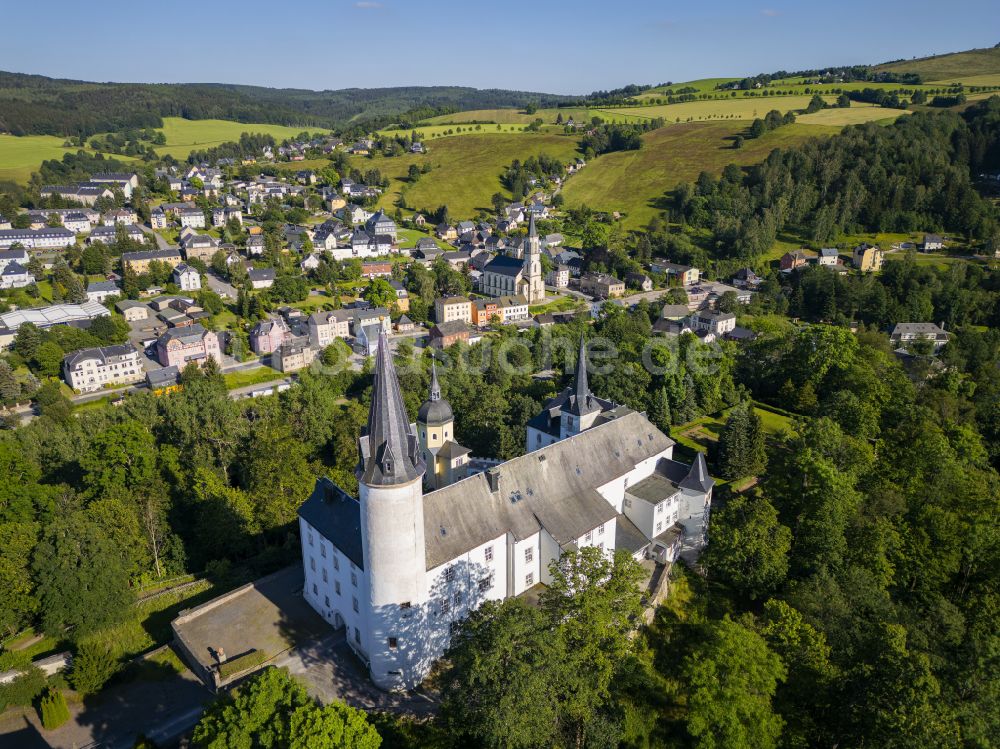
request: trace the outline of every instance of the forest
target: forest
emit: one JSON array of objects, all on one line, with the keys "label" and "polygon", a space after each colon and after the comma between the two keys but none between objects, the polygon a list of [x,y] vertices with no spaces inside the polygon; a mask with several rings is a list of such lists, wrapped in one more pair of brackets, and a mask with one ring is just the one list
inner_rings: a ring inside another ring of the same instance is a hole
[{"label": "forest", "polygon": [[746,262],[757,260],[773,245],[778,233],[791,233],[816,242],[828,242],[845,233],[870,232],[952,231],[966,236],[970,245],[1000,246],[1000,228],[996,208],[973,188],[971,175],[1000,167],[1000,96],[972,105],[963,115],[950,112],[916,113],[885,127],[869,124],[850,127],[825,140],[813,139],[798,147],[774,150],[763,163],[745,172],[736,166],[727,167],[720,179],[703,172],[695,184],[681,183],[673,193],[674,217],[698,230],[708,230],[714,255]]},{"label": "forest", "polygon": [[24,135],[88,136],[100,133],[162,126],[162,117],[173,116],[188,119],[221,119],[252,123],[266,123],[334,128],[352,122],[360,115],[372,122],[401,115],[419,109],[423,118],[455,109],[482,109],[523,106],[530,102],[553,107],[567,97],[539,93],[462,87],[406,87],[317,91],[222,84],[165,84],[95,83],[0,71],[0,132]]}]

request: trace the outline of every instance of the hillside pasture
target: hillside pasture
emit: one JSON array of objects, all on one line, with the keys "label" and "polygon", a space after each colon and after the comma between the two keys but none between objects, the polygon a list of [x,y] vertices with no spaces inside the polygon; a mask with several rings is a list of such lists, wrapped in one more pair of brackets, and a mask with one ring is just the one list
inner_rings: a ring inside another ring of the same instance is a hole
[{"label": "hillside pasture", "polygon": [[973,76],[991,75],[1000,73],[1000,48],[994,47],[966,51],[922,58],[888,63],[876,66],[876,70],[890,72],[919,74],[924,81],[960,81]]},{"label": "hillside pasture", "polygon": [[[386,129],[378,131],[378,134],[384,137],[403,136],[410,136],[415,130],[422,142],[451,135],[482,134],[492,134],[518,132],[523,132],[527,126],[526,124],[508,124],[453,123],[438,125],[423,125],[409,129]],[[461,132],[455,132],[458,127],[462,128]]]},{"label": "hillside pasture", "polygon": [[830,108],[809,114],[797,116],[797,123],[815,125],[844,126],[874,121],[879,122],[891,122],[902,116],[910,113],[909,111],[875,106],[854,102],[850,108]]},{"label": "hillside pasture", "polygon": [[225,142],[237,141],[242,133],[267,134],[279,141],[296,136],[304,131],[316,132],[320,129],[297,126],[288,126],[268,124],[244,123],[222,120],[191,120],[175,117],[164,117],[164,127],[158,129],[166,136],[167,145],[155,148],[160,156],[169,155],[181,160],[186,159],[192,150],[201,150],[217,146]]},{"label": "hillside pasture", "polygon": [[627,213],[624,222],[627,228],[640,228],[662,210],[664,194],[682,182],[695,180],[701,171],[720,173],[730,162],[745,166],[761,163],[774,148],[793,146],[812,136],[826,136],[839,132],[840,127],[794,124],[776,129],[757,139],[746,140],[742,149],[732,149],[733,139],[750,124],[746,121],[689,123],[668,126],[644,135],[641,150],[609,153],[592,160],[584,170],[568,179],[562,193],[568,206],[586,205],[596,210],[617,210]]},{"label": "hillside pasture", "polygon": [[[811,96],[744,97],[739,96],[721,99],[714,99],[644,107],[611,108],[604,110],[595,110],[600,117],[602,111],[615,115],[629,115],[635,117],[654,118],[661,117],[670,122],[682,122],[718,119],[752,120],[756,118],[763,118],[770,110],[777,110],[783,113],[793,110],[803,110],[808,106]],[[833,103],[835,97],[824,97],[827,103]]]},{"label": "hillside pasture", "polygon": [[90,149],[64,148],[65,137],[42,135],[20,136],[0,134],[0,181],[11,181],[23,184],[27,182],[32,172],[37,171],[42,162],[49,159],[60,160],[67,153],[75,153],[81,149],[91,153]]}]

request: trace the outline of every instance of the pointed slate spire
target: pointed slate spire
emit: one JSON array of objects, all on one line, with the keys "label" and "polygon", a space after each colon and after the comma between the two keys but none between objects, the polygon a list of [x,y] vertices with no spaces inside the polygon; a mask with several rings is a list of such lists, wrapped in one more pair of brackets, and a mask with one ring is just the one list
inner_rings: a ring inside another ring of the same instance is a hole
[{"label": "pointed slate spire", "polygon": [[441,390],[436,371],[436,362],[432,357],[432,377],[430,385],[430,393],[429,398],[431,402],[435,402],[441,400]]},{"label": "pointed slate spire", "polygon": [[367,429],[359,441],[360,457],[357,475],[360,482],[369,486],[385,486],[408,483],[424,474],[424,464],[417,446],[416,436],[412,433],[394,366],[386,334],[383,330],[379,335],[374,375],[373,390]]},{"label": "pointed slate spire", "polygon": [[691,467],[688,474],[680,483],[680,487],[699,491],[707,493],[714,485],[714,481],[709,475],[705,458],[703,453],[699,451],[694,462]]},{"label": "pointed slate spire", "polygon": [[571,413],[578,415],[585,414],[599,408],[589,389],[587,374],[587,353],[584,335],[581,334],[578,360],[575,375],[571,409]]},{"label": "pointed slate spire", "polygon": [[529,218],[529,223],[528,238],[534,238],[538,236],[535,224],[535,215],[532,211]]}]

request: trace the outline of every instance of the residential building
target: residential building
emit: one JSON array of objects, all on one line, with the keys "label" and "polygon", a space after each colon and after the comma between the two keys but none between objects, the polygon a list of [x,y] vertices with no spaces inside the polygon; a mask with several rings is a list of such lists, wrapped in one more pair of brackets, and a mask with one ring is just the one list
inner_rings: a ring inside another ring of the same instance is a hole
[{"label": "residential building", "polygon": [[198,270],[191,266],[185,263],[181,263],[174,268],[172,275],[173,282],[183,291],[196,291],[201,289],[201,276]]},{"label": "residential building", "polygon": [[215,359],[218,364],[222,365],[222,352],[218,334],[207,330],[198,323],[188,326],[172,328],[159,337],[156,343],[157,360],[165,367],[176,366],[181,369],[190,362],[202,363],[209,358]]},{"label": "residential building", "polygon": [[103,304],[108,298],[120,296],[121,290],[115,281],[97,281],[89,283],[86,290],[86,294],[89,301]]},{"label": "residential building", "polygon": [[839,251],[835,248],[821,248],[817,256],[817,264],[821,266],[835,266],[839,264]]},{"label": "residential building", "polygon": [[470,338],[469,324],[461,320],[453,320],[453,321],[437,323],[431,328],[429,336],[429,345],[439,349],[444,349],[458,342],[463,342],[468,343]]},{"label": "residential building", "polygon": [[126,199],[131,199],[134,189],[139,187],[139,177],[134,173],[98,173],[92,175],[89,181],[91,184],[102,185],[120,189]]},{"label": "residential building", "polygon": [[866,244],[861,244],[854,248],[852,256],[854,266],[863,273],[870,272],[877,272],[881,270],[883,262],[884,254],[880,248]]},{"label": "residential building", "polygon": [[700,279],[700,269],[691,266],[663,261],[656,261],[651,264],[651,271],[655,273],[662,273],[666,275],[669,280],[674,279],[683,286],[691,286],[697,284]]},{"label": "residential building", "polygon": [[936,234],[924,234],[921,246],[922,251],[927,252],[936,252],[944,249],[944,242],[941,236]]},{"label": "residential building", "polygon": [[322,349],[327,347],[336,339],[346,339],[350,337],[350,324],[354,314],[351,310],[336,310],[331,312],[323,311],[312,314],[308,320],[309,339],[311,344]]},{"label": "residential building", "polygon": [[274,268],[249,268],[247,274],[253,288],[258,290],[272,287],[276,279],[276,272]]},{"label": "residential building", "polygon": [[435,321],[442,323],[458,320],[467,323],[472,323],[472,304],[468,298],[457,296],[445,297],[436,299],[434,305],[435,317]]},{"label": "residential building", "polygon": [[115,306],[127,322],[140,322],[149,318],[149,310],[148,306],[140,302],[131,300],[122,300],[115,303]]},{"label": "residential building", "polygon": [[695,312],[690,317],[688,323],[694,333],[708,332],[717,337],[721,337],[732,331],[736,326],[736,314],[719,312],[712,310],[704,309]]},{"label": "residential building", "polygon": [[802,250],[793,250],[785,253],[779,260],[779,268],[781,271],[788,272],[805,266],[808,261],[808,255]]},{"label": "residential building", "polygon": [[300,338],[285,342],[271,355],[271,366],[283,373],[295,372],[309,366],[319,353],[319,349],[310,346],[308,340]]},{"label": "residential building", "polygon": [[606,273],[585,273],[580,276],[580,289],[583,293],[588,294],[597,299],[607,299],[624,296],[625,292],[625,284],[620,280]]},{"label": "residential building", "polygon": [[258,355],[270,354],[275,351],[282,345],[291,338],[290,330],[284,321],[279,317],[259,321],[250,332],[249,341],[251,349]]},{"label": "residential building", "polygon": [[736,287],[742,289],[755,289],[764,281],[749,267],[740,269],[733,275],[732,284]]},{"label": "residential building", "polygon": [[497,298],[502,322],[506,324],[530,319],[528,300],[522,295],[515,295],[513,296],[503,296]]},{"label": "residential building", "polygon": [[124,385],[142,381],[145,375],[138,351],[130,342],[128,344],[85,349],[69,354],[64,358],[62,367],[65,383],[78,392],[90,392],[99,390],[107,386]]},{"label": "residential building", "polygon": [[0,270],[3,270],[8,264],[15,263],[25,267],[29,261],[29,253],[24,249],[14,249],[12,250],[0,250]]},{"label": "residential building", "polygon": [[158,396],[177,391],[180,389],[180,369],[176,366],[157,368],[146,373],[146,382],[148,387],[154,394]]},{"label": "residential building", "polygon": [[15,261],[5,264],[0,272],[0,289],[22,288],[28,286],[36,281],[35,277],[30,273],[26,267]]},{"label": "residential building", "polygon": [[85,241],[89,245],[99,241],[105,244],[110,244],[115,242],[120,235],[132,241],[142,243],[145,239],[145,234],[138,226],[129,224],[118,224],[120,225],[100,226],[94,227]]},{"label": "residential building", "polygon": [[368,233],[374,236],[384,235],[389,237],[391,240],[390,244],[395,243],[397,239],[398,228],[394,221],[380,209],[365,222],[365,227]]},{"label": "residential building", "polygon": [[44,249],[72,247],[76,242],[76,236],[71,230],[61,227],[47,227],[36,229],[10,229],[0,230],[0,251],[9,249],[15,244],[19,244],[26,249]]},{"label": "residential building", "polygon": [[200,208],[194,207],[179,209],[176,213],[179,222],[182,227],[191,228],[205,228],[206,225],[204,212]]},{"label": "residential building", "polygon": [[104,184],[90,183],[82,183],[77,185],[63,186],[55,185],[43,186],[40,191],[40,197],[44,198],[56,195],[64,199],[74,201],[86,206],[94,206],[100,198],[114,199],[114,192]]},{"label": "residential building", "polygon": [[150,218],[151,228],[159,230],[167,228],[167,215],[161,208],[157,207],[151,211]]},{"label": "residential building", "polygon": [[477,299],[472,303],[471,316],[472,323],[478,327],[485,327],[494,322],[502,322],[503,317],[499,303],[496,299],[481,300]]},{"label": "residential building", "polygon": [[[705,543],[713,485],[701,453],[692,467],[672,460],[673,441],[653,426],[643,414],[625,408],[556,443],[450,483],[437,458],[453,454],[443,443],[432,454],[426,430],[439,429],[437,440],[444,441],[444,425],[455,425],[437,386],[416,425],[409,423],[386,337],[379,340],[368,427],[359,439],[358,498],[351,497],[326,477],[299,509],[305,599],[334,628],[344,628],[347,642],[365,664],[374,683],[382,689],[412,689],[420,683],[447,648],[454,626],[486,601],[500,601],[551,582],[549,568],[567,548],[593,547],[609,555],[623,550],[636,559],[670,563],[679,556],[693,564]],[[585,383],[575,388],[581,402],[591,397]],[[444,487],[424,492],[424,482]]]},{"label": "residential building", "polygon": [[651,291],[653,288],[653,280],[646,274],[633,272],[626,275],[625,281],[628,286],[644,292]]},{"label": "residential building", "polygon": [[179,248],[162,249],[123,253],[121,257],[123,269],[128,268],[138,274],[147,272],[151,262],[158,261],[175,267],[183,262]]},{"label": "residential building", "polygon": [[563,265],[559,265],[546,274],[545,281],[546,285],[552,286],[560,289],[568,287],[570,275],[568,267]]},{"label": "residential building", "polygon": [[916,323],[897,323],[890,334],[890,342],[895,347],[904,347],[916,341],[927,341],[931,343],[933,352],[936,353],[948,343],[950,337],[942,325],[924,322]]}]

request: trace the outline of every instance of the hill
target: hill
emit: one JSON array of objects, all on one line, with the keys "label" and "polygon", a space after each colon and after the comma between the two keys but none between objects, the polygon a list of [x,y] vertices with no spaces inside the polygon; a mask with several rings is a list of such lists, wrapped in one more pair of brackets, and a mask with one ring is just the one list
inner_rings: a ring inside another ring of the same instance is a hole
[{"label": "hill", "polygon": [[838,132],[840,127],[794,124],[778,128],[757,139],[748,140],[742,149],[732,149],[732,139],[746,128],[747,122],[693,122],[664,127],[643,136],[643,147],[639,150],[606,154],[590,162],[586,168],[567,181],[562,193],[568,206],[586,205],[596,210],[618,210],[626,213],[624,224],[629,228],[640,228],[661,211],[664,194],[682,182],[695,180],[702,171],[719,174],[730,163],[747,166],[762,162],[773,149],[796,144],[814,136],[827,136]]},{"label": "hill", "polygon": [[182,117],[186,119],[216,119],[297,126],[342,127],[356,121],[385,122],[414,110],[427,117],[441,111],[498,107],[521,107],[532,101],[552,106],[566,97],[533,92],[457,87],[406,87],[312,91],[211,83],[179,84],[95,83],[0,71],[0,132],[22,135],[87,135],[136,127],[161,127],[163,117]]},{"label": "hill", "polygon": [[[922,58],[881,64],[874,67],[878,72],[916,73],[926,82],[947,82],[960,81],[964,82],[971,77],[1000,75],[1000,44],[996,47],[977,49]],[[989,85],[984,82],[979,85]]]}]

